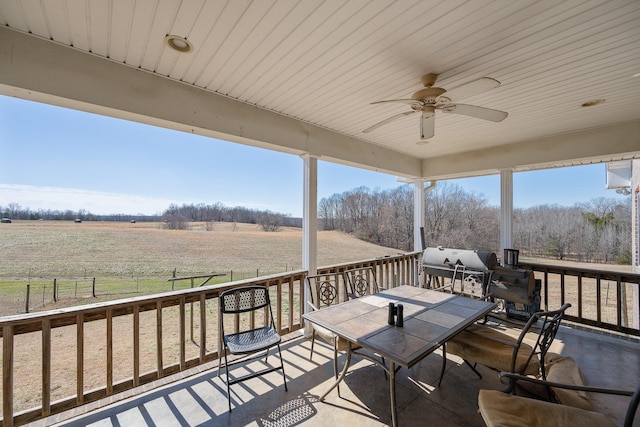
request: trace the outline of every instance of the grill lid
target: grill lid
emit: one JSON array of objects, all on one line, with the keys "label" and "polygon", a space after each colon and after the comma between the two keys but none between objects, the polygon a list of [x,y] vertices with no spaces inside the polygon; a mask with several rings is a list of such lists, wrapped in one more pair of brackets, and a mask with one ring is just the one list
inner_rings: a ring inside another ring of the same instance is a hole
[{"label": "grill lid", "polygon": [[423,252],[422,263],[434,267],[449,268],[453,269],[457,265],[462,265],[471,270],[483,271],[494,270],[498,264],[496,254],[490,251],[469,250],[455,249],[439,247],[429,247]]}]

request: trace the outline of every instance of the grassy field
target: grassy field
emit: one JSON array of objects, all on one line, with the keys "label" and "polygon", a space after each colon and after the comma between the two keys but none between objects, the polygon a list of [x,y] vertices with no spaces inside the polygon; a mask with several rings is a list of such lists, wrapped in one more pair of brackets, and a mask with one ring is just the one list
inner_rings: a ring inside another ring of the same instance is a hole
[{"label": "grassy field", "polygon": [[[41,299],[46,305],[56,277],[62,296],[72,295],[75,291],[84,296],[90,293],[92,279],[96,278],[97,293],[101,300],[132,292],[150,293],[171,290],[171,283],[166,280],[176,271],[177,276],[217,273],[227,273],[226,277],[217,278],[215,283],[269,274],[302,268],[302,230],[294,228],[284,228],[278,232],[265,232],[256,224],[215,223],[210,232],[204,223],[191,223],[188,230],[167,230],[159,223],[42,221],[15,221],[0,226],[0,302],[0,316],[23,311],[27,283],[31,285],[31,305]],[[397,250],[367,243],[340,232],[324,231],[318,234],[318,262],[319,266],[396,254]],[[189,287],[188,281],[175,286]]]},{"label": "grassy field", "polygon": [[[125,297],[130,292],[140,291],[146,293],[170,290],[172,284],[166,280],[176,271],[177,276],[183,276],[219,272],[228,273],[219,282],[243,278],[301,268],[302,250],[302,233],[300,229],[286,228],[279,232],[263,232],[258,225],[218,223],[209,232],[204,223],[191,223],[188,230],[165,230],[160,223],[73,222],[63,221],[15,221],[0,226],[0,316],[24,311],[25,288],[30,284],[32,300],[42,300],[39,310]],[[34,355],[42,346],[41,333],[28,333],[15,337],[14,362],[14,377],[20,378],[14,393],[15,410],[21,410],[39,405],[41,376],[40,357]],[[399,251],[366,243],[343,233],[331,231],[318,233],[319,266],[395,254]],[[52,398],[56,399],[75,394],[75,371],[68,366],[75,366],[75,326],[56,328],[53,333]],[[104,325],[99,321],[86,325],[85,386],[90,389],[104,385],[105,363]],[[114,365],[119,367],[117,374],[118,380],[131,375],[131,322],[119,317],[114,322],[114,335],[120,337],[114,344]],[[155,318],[153,313],[144,313],[141,317],[141,368],[143,372],[153,370],[156,358],[155,341]],[[179,355],[178,313],[176,308],[164,309],[163,348],[166,364],[177,363]],[[45,297],[51,290],[54,277],[65,295],[79,288],[81,294],[87,295],[87,288],[95,276],[99,297],[62,298],[58,303],[50,303]],[[196,357],[200,348],[187,341],[187,357]],[[187,287],[191,284],[186,280],[181,287]]]}]

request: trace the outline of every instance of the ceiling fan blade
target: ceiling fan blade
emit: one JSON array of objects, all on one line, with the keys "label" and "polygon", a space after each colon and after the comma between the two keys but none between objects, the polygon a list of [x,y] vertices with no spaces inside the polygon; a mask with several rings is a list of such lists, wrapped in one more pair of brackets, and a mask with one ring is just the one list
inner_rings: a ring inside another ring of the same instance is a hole
[{"label": "ceiling fan blade", "polygon": [[487,108],[473,105],[457,104],[451,104],[442,108],[443,113],[448,113],[459,114],[495,122],[499,122],[503,120],[508,116],[507,112]]},{"label": "ceiling fan blade", "polygon": [[424,117],[424,115],[421,116],[420,127],[420,139],[423,140],[431,138],[434,136],[435,122],[435,114],[431,114],[429,117]]},{"label": "ceiling fan blade", "polygon": [[399,118],[412,114],[413,114],[419,111],[417,111],[411,110],[413,111],[409,111],[394,115],[382,121],[377,123],[362,131],[364,133],[368,133],[378,128]]},{"label": "ceiling fan blade", "polygon": [[416,104],[421,105],[423,104],[419,101],[414,99],[392,99],[388,100],[382,100],[370,103],[372,104],[370,105],[385,103],[398,102],[411,105]]},{"label": "ceiling fan blade", "polygon": [[488,77],[484,77],[462,85],[447,91],[443,96],[453,101],[456,101],[468,97],[479,94],[486,91],[500,86],[501,84],[499,81]]}]

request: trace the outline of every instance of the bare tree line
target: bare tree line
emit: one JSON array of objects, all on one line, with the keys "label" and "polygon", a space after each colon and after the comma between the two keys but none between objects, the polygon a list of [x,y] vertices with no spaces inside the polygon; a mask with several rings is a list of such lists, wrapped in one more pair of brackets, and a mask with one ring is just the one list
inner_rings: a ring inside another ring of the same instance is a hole
[{"label": "bare tree line", "polygon": [[[521,251],[522,255],[589,262],[630,264],[631,260],[631,199],[620,202],[612,198],[598,198],[586,203],[568,207],[556,205],[544,205],[514,210],[514,223],[513,246]],[[413,249],[413,188],[407,185],[391,190],[371,190],[361,187],[320,200],[318,211],[321,229],[329,230],[340,230],[372,243],[408,251]],[[499,251],[499,208],[489,205],[483,196],[467,192],[457,185],[444,182],[426,194],[425,207],[425,242],[427,246],[439,246],[469,249]]]},{"label": "bare tree line", "polygon": [[210,223],[219,222],[248,223],[260,225],[265,231],[277,231],[283,226],[302,227],[301,219],[267,210],[263,211],[241,207],[226,207],[220,202],[213,204],[184,204],[180,206],[172,204],[160,215],[134,215],[120,214],[98,215],[82,209],[77,211],[69,210],[40,210],[34,211],[17,203],[10,203],[5,206],[0,206],[1,216],[13,219],[42,220],[56,220],[109,221],[146,221],[153,222],[162,221],[167,229],[187,229],[190,222],[200,221]]},{"label": "bare tree line", "polygon": [[584,262],[630,264],[632,243],[631,224],[631,197],[621,203],[611,198],[597,198],[585,203],[569,207],[554,205],[545,205],[516,210],[514,228],[514,246],[519,246],[526,255]]},{"label": "bare tree line", "polygon": [[302,223],[301,218],[293,218],[289,216],[267,210],[263,211],[239,207],[227,207],[220,203],[211,204],[209,205],[203,203],[199,204],[183,204],[182,206],[172,205],[163,213],[162,218],[167,228],[180,229],[187,228],[188,223],[194,221],[199,221],[211,224],[217,222],[245,223],[256,224],[260,226],[265,231],[269,231],[273,232],[278,231],[284,226],[301,227]]},{"label": "bare tree line", "polygon": [[[554,205],[544,205],[514,210],[514,223],[513,246],[525,256],[544,257],[573,261],[631,264],[631,197],[621,202],[612,198],[599,198],[569,207]],[[372,191],[365,186],[321,199],[318,208],[320,229],[342,231],[369,242],[405,251],[413,250],[413,187],[406,185],[393,189]],[[457,185],[443,182],[427,193],[425,203],[425,242],[427,246],[434,246],[499,251],[499,207],[491,206],[482,195],[467,192]],[[48,210],[32,211],[14,202],[0,208],[3,215],[14,219],[115,220],[163,221],[167,228],[186,229],[190,222],[200,221],[212,224],[216,222],[251,223],[259,225],[266,231],[277,231],[283,226],[301,227],[301,219],[269,211],[262,211],[240,207],[227,207],[220,203],[171,205],[161,216],[127,215],[94,215],[86,211],[54,211]]]},{"label": "bare tree line", "polygon": [[142,221],[159,221],[159,215],[127,214],[120,213],[116,214],[94,214],[84,209],[80,209],[76,211],[70,209],[60,210],[45,209],[33,210],[28,207],[23,207],[18,203],[12,202],[4,206],[0,206],[0,212],[2,216],[12,219],[35,220],[68,220],[72,221],[78,219],[85,221],[127,221],[131,220]]}]

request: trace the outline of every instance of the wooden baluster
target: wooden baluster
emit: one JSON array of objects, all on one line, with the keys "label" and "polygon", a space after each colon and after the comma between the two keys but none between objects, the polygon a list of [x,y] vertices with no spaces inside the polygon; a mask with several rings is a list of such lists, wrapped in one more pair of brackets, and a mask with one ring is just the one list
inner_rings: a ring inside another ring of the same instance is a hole
[{"label": "wooden baluster", "polygon": [[626,307],[626,298],[623,297],[624,294],[622,290],[622,286],[621,277],[617,275],[616,282],[616,300],[617,298],[616,305],[616,317],[618,329],[619,328],[624,325],[622,323],[623,315],[623,300],[625,309]]},{"label": "wooden baluster", "polygon": [[186,319],[186,314],[185,310],[186,300],[184,294],[180,298],[179,310],[180,314],[179,336],[180,342],[179,346],[180,356],[180,370],[184,370],[186,367],[186,349],[185,345],[186,333],[186,329],[185,325]]},{"label": "wooden baluster", "polygon": [[596,273],[596,294],[597,308],[596,306],[597,312],[597,322],[601,324],[602,309],[602,305],[601,284],[601,277],[600,273]]},{"label": "wooden baluster", "polygon": [[140,385],[140,317],[139,306],[137,303],[133,308],[133,386],[136,387]]},{"label": "wooden baluster", "polygon": [[577,281],[578,287],[578,316],[581,320],[582,319],[583,313],[582,308],[583,304],[582,299],[582,290],[583,292],[582,283],[582,278],[583,278],[582,274],[579,274],[577,278],[578,282]]},{"label": "wooden baluster", "polygon": [[106,313],[106,381],[106,392],[107,396],[111,396],[113,393],[113,327],[112,308],[107,308]]},{"label": "wooden baluster", "polygon": [[50,318],[42,319],[42,400],[42,416],[45,417],[50,415],[51,392],[51,323]]},{"label": "wooden baluster", "polygon": [[281,278],[277,280],[276,291],[277,289],[276,295],[277,317],[277,322],[276,326],[279,333],[282,329],[282,315],[283,311],[282,302],[282,280]]},{"label": "wooden baluster", "polygon": [[84,403],[84,315],[80,312],[76,317],[76,337],[77,343],[76,362],[77,366],[76,371],[77,380],[76,391],[76,404],[79,406]]},{"label": "wooden baluster", "polygon": [[566,296],[565,293],[566,293],[565,288],[565,272],[561,270],[560,275],[560,305],[566,304],[565,303]]},{"label": "wooden baluster", "polygon": [[294,304],[294,282],[293,277],[289,277],[287,282],[288,284],[288,309],[289,313],[288,320],[288,330],[290,333],[293,329],[294,319],[294,314],[293,310]]},{"label": "wooden baluster", "polygon": [[199,304],[200,310],[200,363],[204,363],[206,354],[206,293],[202,293],[200,296],[200,306]]},{"label": "wooden baluster", "polygon": [[544,272],[544,310],[548,311],[549,310],[548,305],[548,297],[549,293],[548,286],[549,281],[548,280],[548,272],[546,269]]},{"label": "wooden baluster", "polygon": [[158,300],[156,303],[156,331],[157,365],[157,377],[162,378],[164,374],[163,363],[163,343],[162,326],[163,328],[162,319],[162,300]]},{"label": "wooden baluster", "polygon": [[3,382],[3,427],[13,427],[13,397],[14,393],[13,382],[13,368],[14,362],[13,355],[14,343],[13,326],[9,325],[5,325],[3,328]]}]

